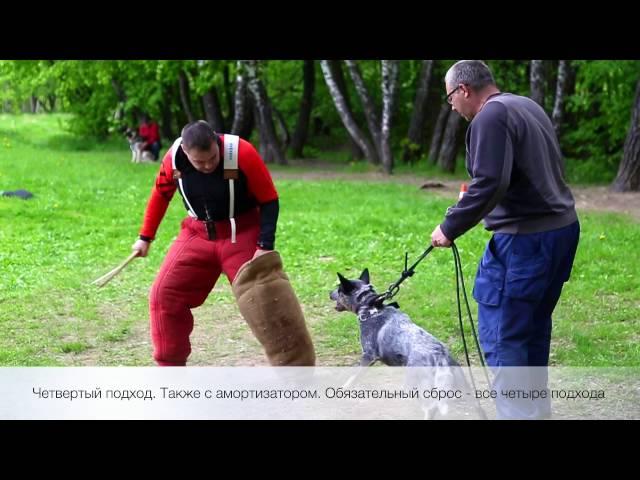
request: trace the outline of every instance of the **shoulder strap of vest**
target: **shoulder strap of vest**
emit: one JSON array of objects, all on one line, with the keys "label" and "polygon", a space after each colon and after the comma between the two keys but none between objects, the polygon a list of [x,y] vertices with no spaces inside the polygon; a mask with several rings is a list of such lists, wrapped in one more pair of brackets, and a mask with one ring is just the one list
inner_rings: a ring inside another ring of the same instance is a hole
[{"label": "shoulder strap of vest", "polygon": [[177,149],[180,147],[182,139],[183,138],[179,137],[173,143],[172,148],[171,146],[172,158],[172,166],[175,171],[176,168],[176,157]]},{"label": "shoulder strap of vest", "polygon": [[238,135],[225,134],[223,146],[224,152],[224,179],[238,179],[238,161],[239,139]]},{"label": "shoulder strap of vest", "polygon": [[[194,218],[198,218],[194,208],[190,203],[185,192],[182,179],[179,174],[177,177],[178,184],[182,197],[184,201],[187,206],[189,215]],[[171,148],[172,156],[172,165],[174,174],[174,178],[176,178],[175,173],[179,171],[176,165],[176,158],[178,149],[181,144],[181,136],[174,141],[174,142]]]},{"label": "shoulder strap of vest", "polygon": [[239,178],[238,167],[238,160],[239,138],[237,135],[225,134],[224,137],[223,147],[224,151],[224,179],[228,179],[229,183],[229,216],[231,228],[231,242],[236,244],[236,225],[234,216],[235,210],[235,200],[234,181]]}]

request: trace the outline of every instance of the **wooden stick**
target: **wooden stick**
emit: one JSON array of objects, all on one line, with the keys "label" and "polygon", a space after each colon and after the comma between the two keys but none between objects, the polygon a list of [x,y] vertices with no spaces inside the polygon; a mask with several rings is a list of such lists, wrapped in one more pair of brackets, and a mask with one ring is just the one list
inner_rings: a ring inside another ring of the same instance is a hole
[{"label": "wooden stick", "polygon": [[99,288],[105,285],[125,268],[134,258],[138,256],[139,252],[138,250],[135,250],[127,257],[128,258],[115,268],[109,272],[93,281],[91,284],[96,284]]}]

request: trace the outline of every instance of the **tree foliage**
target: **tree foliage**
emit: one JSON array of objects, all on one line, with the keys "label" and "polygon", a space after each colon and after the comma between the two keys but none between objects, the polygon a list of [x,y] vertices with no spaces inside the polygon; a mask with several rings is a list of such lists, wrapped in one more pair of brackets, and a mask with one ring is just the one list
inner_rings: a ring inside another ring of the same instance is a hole
[{"label": "tree foliage", "polygon": [[[137,124],[141,113],[145,112],[160,122],[164,136],[176,135],[187,120],[187,110],[197,118],[205,118],[204,99],[211,99],[214,91],[226,131],[232,126],[237,60],[26,60],[0,61],[0,104],[3,112],[45,113],[54,111],[72,113],[68,128],[79,136],[102,139],[119,132],[124,126]],[[635,88],[640,76],[640,62],[613,60],[568,61],[573,76],[567,85],[560,140],[572,180],[593,181],[612,181],[623,154],[625,139],[629,128]],[[394,119],[389,138],[394,155],[399,158],[403,149],[414,148],[418,163],[427,163],[427,152],[443,102],[443,76],[454,60],[433,60],[425,107],[422,143],[407,138],[423,60],[398,61],[398,90],[394,105]],[[282,139],[297,127],[304,85],[302,60],[262,61],[261,78],[272,107],[278,137]],[[312,107],[309,119],[306,153],[317,156],[348,148],[351,141],[329,92],[320,64],[316,62]],[[522,95],[530,95],[530,60],[488,60],[500,90]],[[359,60],[358,65],[362,81],[376,106],[382,105],[381,62],[377,60]],[[551,115],[555,102],[558,61],[544,60],[544,109]],[[356,124],[366,125],[366,114],[348,70],[344,68],[345,84]],[[188,87],[189,105],[185,105],[180,88]],[[258,131],[254,129],[251,140],[259,143]],[[464,140],[461,134],[457,141],[460,147]]]}]

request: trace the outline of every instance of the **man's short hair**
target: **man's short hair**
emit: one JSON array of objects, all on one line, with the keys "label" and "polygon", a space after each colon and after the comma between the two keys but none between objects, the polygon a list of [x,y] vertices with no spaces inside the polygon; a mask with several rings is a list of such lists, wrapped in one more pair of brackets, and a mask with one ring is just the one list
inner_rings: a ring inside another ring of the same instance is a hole
[{"label": "man's short hair", "polygon": [[189,150],[194,148],[203,151],[208,151],[216,137],[216,136],[211,126],[205,120],[199,120],[188,124],[183,128],[181,134],[182,140],[182,144]]},{"label": "man's short hair", "polygon": [[479,60],[461,60],[454,64],[447,72],[445,78],[445,83],[450,87],[456,86],[460,84],[467,85],[476,91],[480,90],[489,85],[495,85],[495,80],[488,66],[483,62]]}]

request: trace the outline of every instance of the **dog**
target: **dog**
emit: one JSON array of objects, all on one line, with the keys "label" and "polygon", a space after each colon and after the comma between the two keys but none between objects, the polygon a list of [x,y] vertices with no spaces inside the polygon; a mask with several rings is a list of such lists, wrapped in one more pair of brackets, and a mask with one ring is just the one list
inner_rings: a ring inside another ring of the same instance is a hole
[{"label": "dog", "polygon": [[126,130],[125,134],[129,144],[132,154],[131,163],[150,163],[155,161],[152,153],[148,150],[144,150],[143,147],[145,143],[143,140],[134,129],[130,128]]},{"label": "dog", "polygon": [[[385,305],[370,283],[369,271],[366,267],[358,279],[350,280],[338,273],[339,285],[330,294],[330,299],[336,302],[335,309],[339,311],[349,311],[356,314],[359,320],[362,355],[360,361],[360,370],[347,381],[344,388],[350,385],[368,367],[379,361],[388,366],[419,367],[435,367],[435,368],[408,370],[414,386],[420,386],[420,393],[433,388],[443,391],[451,391],[460,390],[464,395],[468,395],[469,389],[459,364],[451,355],[446,346],[435,337],[413,322],[408,315],[400,310],[397,303]],[[448,402],[441,399],[431,399],[435,401],[421,403],[427,419],[432,419],[438,414],[446,416],[449,409]]]}]

